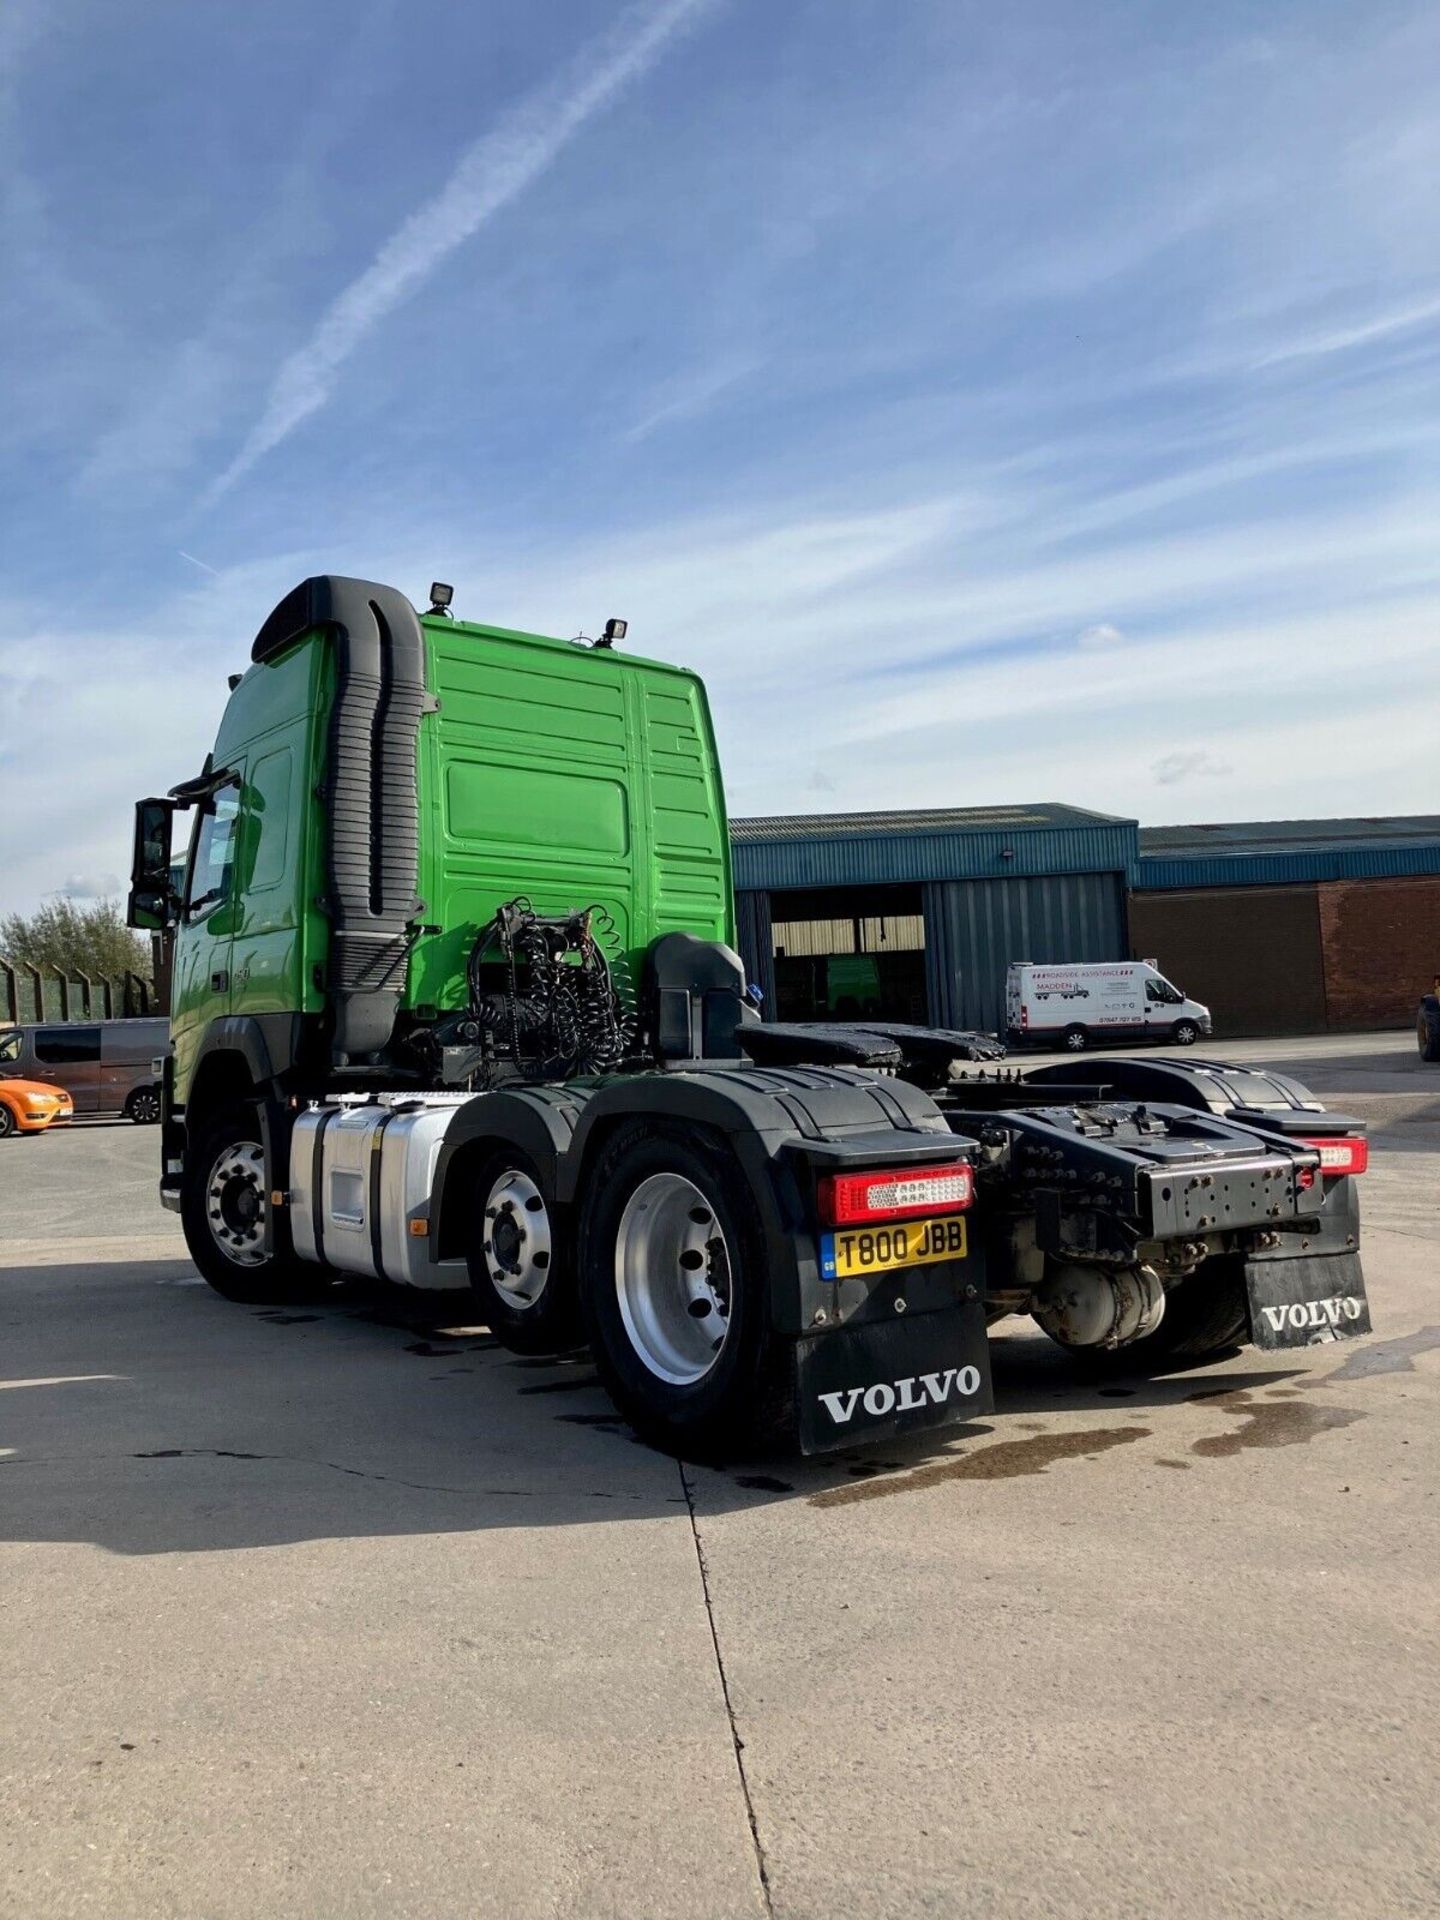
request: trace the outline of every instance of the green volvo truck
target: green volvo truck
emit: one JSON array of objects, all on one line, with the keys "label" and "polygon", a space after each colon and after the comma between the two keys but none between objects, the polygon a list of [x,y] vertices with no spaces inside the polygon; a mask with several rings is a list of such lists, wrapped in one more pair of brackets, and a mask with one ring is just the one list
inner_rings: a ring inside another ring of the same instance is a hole
[{"label": "green volvo truck", "polygon": [[[790,1025],[760,1019],[737,958],[726,810],[707,697],[696,674],[622,651],[623,622],[586,645],[457,620],[438,585],[424,615],[392,587],[325,575],[297,586],[260,627],[201,772],[137,806],[130,921],[173,936],[172,1013],[163,1080],[161,1202],[180,1213],[191,1257],[215,1290],[236,1301],[290,1302],[347,1276],[462,1295],[505,1345],[532,1354],[589,1345],[610,1395],[640,1431],[665,1446],[697,1452],[791,1443],[811,1452],[962,1420],[993,1406],[987,1327],[1017,1312],[1090,1361],[1141,1366],[1255,1342],[1284,1347],[1368,1330],[1355,1178],[1366,1166],[1365,1130],[1285,1078],[1207,1061],[1107,1060],[1014,1072],[991,1037],[889,1023]],[[179,886],[171,864],[176,814],[192,816]]]}]

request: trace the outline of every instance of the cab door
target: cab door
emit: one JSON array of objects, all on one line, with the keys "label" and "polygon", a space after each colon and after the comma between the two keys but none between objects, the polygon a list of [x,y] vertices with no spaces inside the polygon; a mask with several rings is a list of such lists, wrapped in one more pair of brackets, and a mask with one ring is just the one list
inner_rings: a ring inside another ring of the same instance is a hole
[{"label": "cab door", "polygon": [[252,745],[244,784],[235,859],[235,901],[231,1011],[250,1015],[299,1012],[304,996],[302,945],[305,898],[303,841],[306,722],[277,729]]},{"label": "cab door", "polygon": [[1167,981],[1157,975],[1147,975],[1144,979],[1144,1026],[1147,1038],[1167,1038],[1176,1016],[1176,1009],[1183,1004],[1183,996]]},{"label": "cab door", "polygon": [[174,1051],[177,1098],[185,1100],[203,1034],[212,1019],[230,1013],[232,955],[235,918],[235,853],[242,775],[238,769],[198,806],[175,947],[172,981],[171,1039]]}]

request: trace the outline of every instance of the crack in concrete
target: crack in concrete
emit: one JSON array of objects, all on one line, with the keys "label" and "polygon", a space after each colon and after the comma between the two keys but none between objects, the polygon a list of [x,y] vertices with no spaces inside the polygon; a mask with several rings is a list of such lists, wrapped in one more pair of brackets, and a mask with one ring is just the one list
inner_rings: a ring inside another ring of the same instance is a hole
[{"label": "crack in concrete", "polygon": [[[353,1468],[344,1464],[305,1456],[271,1455],[212,1448],[170,1448],[132,1454],[130,1458],[142,1460],[199,1457],[298,1464],[321,1468],[349,1476],[393,1485],[410,1490],[431,1491],[465,1497],[532,1499],[549,1497],[545,1490],[492,1487],[457,1487],[434,1483],[417,1483],[375,1471]],[[569,1490],[579,1492],[581,1498],[644,1501],[648,1495],[604,1490]]]},{"label": "crack in concrete", "polygon": [[699,1530],[692,1489],[682,1461],[676,1461],[689,1517],[705,1607],[738,1778],[750,1832],[764,1912],[773,1919],[774,1909],[766,1857],[760,1836],[757,1815],[744,1761],[744,1742],[740,1735],[719,1640],[710,1586],[708,1566]]}]

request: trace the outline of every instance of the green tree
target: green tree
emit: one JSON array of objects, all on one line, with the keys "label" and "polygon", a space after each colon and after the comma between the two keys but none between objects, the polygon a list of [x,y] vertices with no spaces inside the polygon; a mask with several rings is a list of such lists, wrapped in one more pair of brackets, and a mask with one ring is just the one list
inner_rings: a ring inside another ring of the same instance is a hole
[{"label": "green tree", "polygon": [[53,896],[29,917],[13,913],[0,918],[0,956],[14,963],[36,965],[49,976],[83,974],[93,978],[117,978],[130,971],[148,979],[152,973],[150,943],[125,925],[120,901],[110,899],[79,903],[65,896]]}]

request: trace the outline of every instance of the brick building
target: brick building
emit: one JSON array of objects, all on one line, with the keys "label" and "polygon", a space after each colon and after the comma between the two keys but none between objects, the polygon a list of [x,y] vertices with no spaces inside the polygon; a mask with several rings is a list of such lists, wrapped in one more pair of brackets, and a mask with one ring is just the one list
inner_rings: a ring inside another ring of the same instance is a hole
[{"label": "brick building", "polygon": [[1440,970],[1440,815],[1393,818],[1224,824],[1141,829],[1129,903],[1129,936],[1134,954],[1152,956],[1196,998],[1211,1004],[1225,1033],[1302,1032],[1402,1026],[1412,1021],[1418,996]]}]

